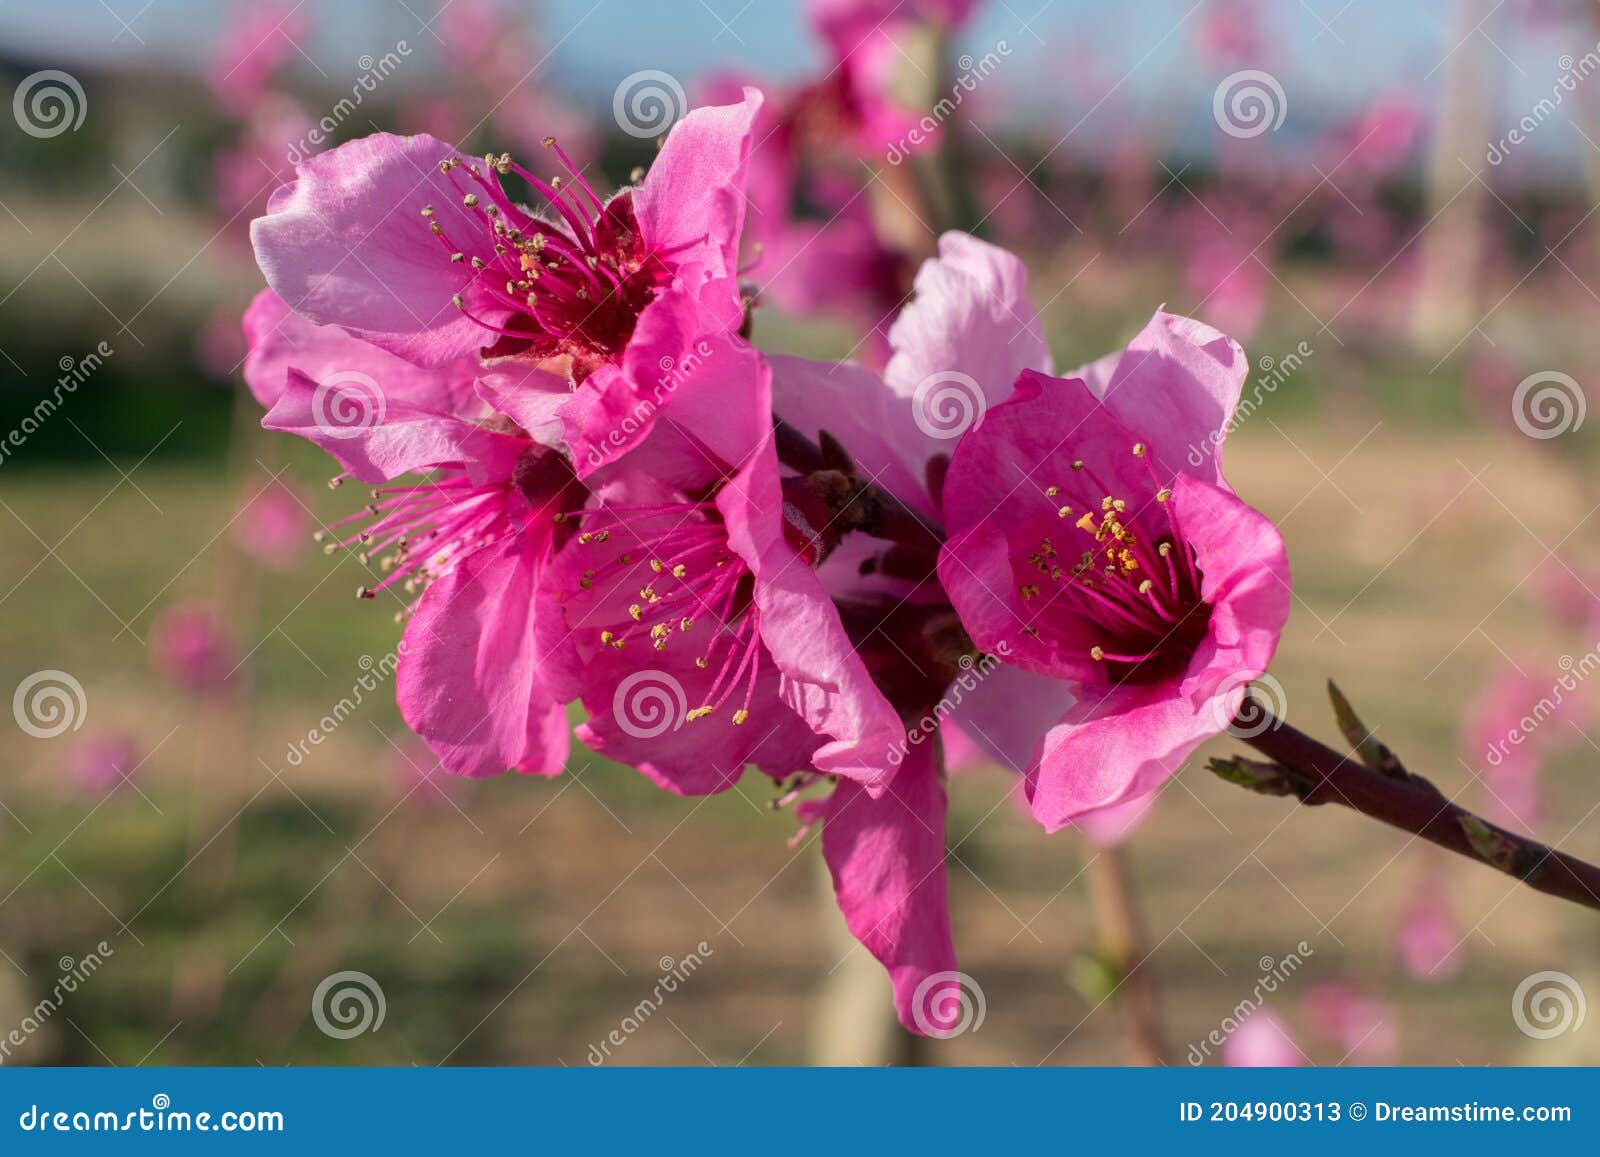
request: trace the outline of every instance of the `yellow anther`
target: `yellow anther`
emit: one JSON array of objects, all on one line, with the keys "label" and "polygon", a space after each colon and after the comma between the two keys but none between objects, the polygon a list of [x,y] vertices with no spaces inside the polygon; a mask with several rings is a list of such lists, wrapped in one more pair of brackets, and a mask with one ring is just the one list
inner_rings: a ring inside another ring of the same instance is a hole
[{"label": "yellow anther", "polygon": [[1058,517],[1065,518],[1071,515],[1073,508],[1070,506],[1062,506],[1057,510]]},{"label": "yellow anther", "polygon": [[1098,646],[1093,646],[1090,651],[1091,658],[1096,662],[1104,660],[1104,653],[1102,648]]},{"label": "yellow anther", "polygon": [[685,577],[687,573],[687,569],[685,565],[680,563],[675,565],[672,569],[671,573],[673,577],[681,579]]},{"label": "yellow anther", "polygon": [[1076,460],[1071,464],[1071,468],[1076,471],[1080,471],[1084,469],[1086,464],[1081,460]]},{"label": "yellow anther", "polygon": [[1135,443],[1132,449],[1133,454],[1137,457],[1144,457],[1146,453],[1146,447],[1144,443]]},{"label": "yellow anther", "polygon": [[732,715],[732,722],[736,725],[741,725],[746,722],[749,716],[749,712],[744,709],[739,709]]},{"label": "yellow anther", "polygon": [[463,204],[469,208],[476,207],[479,202],[477,195],[473,193],[467,193],[463,199]]},{"label": "yellow anther", "polygon": [[706,659],[703,657],[697,657],[695,660],[695,665],[701,669],[706,669],[708,665]]},{"label": "yellow anther", "polygon": [[649,562],[649,565],[652,570],[657,573],[661,573],[664,568],[664,565],[662,561],[656,558],[652,558]]},{"label": "yellow anther", "polygon": [[1163,503],[1170,500],[1172,492],[1169,488],[1161,488],[1156,495],[1158,501]]},{"label": "yellow anther", "polygon": [[641,621],[643,607],[636,603],[629,606],[628,611],[631,618],[635,621]]},{"label": "yellow anther", "polygon": [[1172,548],[1171,543],[1163,542],[1158,548],[1158,552],[1161,557],[1165,558],[1170,555]]},{"label": "yellow anther", "polygon": [[1144,579],[1138,586],[1139,593],[1144,594],[1148,594],[1153,588],[1153,582],[1148,579]]},{"label": "yellow anther", "polygon": [[600,635],[600,640],[603,645],[610,645],[615,641],[616,637],[612,631],[608,630],[603,630]]},{"label": "yellow anther", "polygon": [[1046,496],[1051,497],[1058,496],[1060,488],[1057,486],[1053,485],[1048,487],[1045,492]]}]

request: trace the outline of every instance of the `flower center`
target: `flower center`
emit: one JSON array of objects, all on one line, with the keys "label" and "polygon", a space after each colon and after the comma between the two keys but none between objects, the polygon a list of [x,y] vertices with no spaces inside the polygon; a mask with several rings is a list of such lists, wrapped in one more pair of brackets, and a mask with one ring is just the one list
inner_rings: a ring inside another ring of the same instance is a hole
[{"label": "flower center", "polygon": [[[1170,509],[1171,490],[1158,485],[1152,498],[1136,511],[1081,460],[1071,463],[1072,479],[1047,486],[1043,494],[1057,505],[1054,515],[1040,514],[1012,536],[1012,564],[1028,620],[1024,632],[1105,665],[1107,683],[1150,683],[1182,670],[1209,628],[1210,609],[1201,596],[1201,576],[1192,551],[1182,537]],[[1146,444],[1135,443],[1132,453],[1145,461],[1154,479]],[[1074,495],[1099,495],[1086,502],[1065,500]]]},{"label": "flower center", "polygon": [[[482,229],[473,237],[454,237],[446,232],[430,204],[421,211],[431,230],[450,251],[452,261],[470,265],[480,298],[511,311],[504,324],[495,324],[475,314],[463,295],[455,296],[455,305],[497,338],[484,352],[486,357],[568,358],[573,384],[580,383],[603,364],[618,359],[632,335],[640,313],[671,279],[670,251],[654,251],[641,233],[629,191],[603,202],[552,137],[544,143],[555,152],[571,177],[543,181],[506,154],[484,156],[482,164],[449,158],[439,164]],[[560,220],[545,221],[511,201],[499,177],[515,172],[546,200]]]},{"label": "flower center", "polygon": [[753,601],[753,576],[742,558],[729,547],[722,519],[714,503],[682,501],[651,505],[606,505],[560,516],[583,520],[576,547],[592,552],[592,565],[583,570],[577,586],[593,603],[581,622],[585,629],[598,629],[598,642],[618,650],[649,647],[654,653],[682,647],[693,651],[695,667],[716,673],[700,704],[686,713],[688,722],[709,716],[738,696],[731,722],[742,725],[749,717],[762,655],[759,609]]}]

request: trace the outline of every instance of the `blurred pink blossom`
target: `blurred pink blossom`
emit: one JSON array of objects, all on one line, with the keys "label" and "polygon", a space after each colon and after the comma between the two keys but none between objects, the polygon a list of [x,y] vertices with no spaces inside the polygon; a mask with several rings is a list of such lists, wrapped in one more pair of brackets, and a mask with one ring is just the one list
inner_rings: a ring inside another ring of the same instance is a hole
[{"label": "blurred pink blossom", "polygon": [[212,52],[207,77],[212,92],[226,111],[235,116],[242,115],[259,100],[278,72],[299,51],[295,44],[308,32],[308,19],[301,3],[292,4],[282,0],[237,4],[221,39]]},{"label": "blurred pink blossom", "polygon": [[312,532],[312,519],[303,498],[291,484],[281,479],[276,479],[263,486],[251,486],[243,497],[231,528],[234,541],[242,551],[274,570],[288,570],[296,566],[306,553]]},{"label": "blurred pink blossom", "polygon": [[1431,880],[1425,880],[1415,889],[1403,907],[1397,941],[1402,964],[1416,979],[1428,982],[1441,982],[1453,976],[1461,967],[1461,939],[1457,934],[1457,925],[1442,887]]},{"label": "blurred pink blossom", "polygon": [[1338,1043],[1344,1054],[1340,1063],[1350,1061],[1370,1065],[1392,1065],[1398,1053],[1398,1034],[1390,1009],[1382,1002],[1347,983],[1335,981],[1318,984],[1307,993],[1305,1004],[1308,1015],[1318,1033]]},{"label": "blurred pink blossom", "polygon": [[75,786],[86,793],[97,794],[117,789],[139,764],[136,744],[131,736],[121,731],[100,730],[83,736],[74,745],[71,753],[72,777]]},{"label": "blurred pink blossom", "polygon": [[220,612],[210,604],[199,602],[185,602],[171,605],[158,615],[151,629],[149,646],[152,664],[157,673],[190,692],[197,694],[222,688],[238,662],[235,650],[222,624]]},{"label": "blurred pink blossom", "polygon": [[1305,1063],[1305,1058],[1282,1021],[1272,1010],[1263,1007],[1253,1011],[1224,1042],[1221,1055],[1224,1065],[1231,1067],[1299,1067]]}]

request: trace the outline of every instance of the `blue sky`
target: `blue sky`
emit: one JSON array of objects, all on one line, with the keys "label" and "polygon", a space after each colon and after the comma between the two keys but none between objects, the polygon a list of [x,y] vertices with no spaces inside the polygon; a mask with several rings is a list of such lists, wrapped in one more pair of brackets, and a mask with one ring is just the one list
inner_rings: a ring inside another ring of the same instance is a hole
[{"label": "blue sky", "polygon": [[[1083,135],[1103,139],[1123,130],[1130,115],[1180,133],[1209,114],[1208,97],[1219,77],[1195,65],[1191,47],[1200,18],[1194,0],[991,0],[963,43],[979,55],[1004,40],[1012,52],[1006,67],[1012,117],[1027,115],[1047,126],[1084,120]],[[822,59],[796,0],[517,0],[521,10],[540,11],[551,76],[569,92],[606,100],[620,78],[641,68],[665,69],[689,85],[708,72],[732,68],[780,79],[800,75]],[[1383,91],[1404,91],[1428,103],[1437,97],[1442,61],[1458,41],[1452,0],[1269,0],[1270,68],[1284,82],[1292,112],[1308,126]],[[74,62],[161,62],[193,68],[217,35],[229,6],[216,0],[0,0],[0,46],[69,70]],[[352,75],[356,56],[381,53],[403,37],[421,48],[436,47],[421,22],[438,10],[439,0],[306,0],[316,30],[304,43],[306,55],[332,79]],[[1513,18],[1509,3],[1485,26],[1498,46],[1489,55],[1499,65],[1500,101],[1509,121],[1550,91],[1563,53],[1580,55],[1595,45],[1569,30],[1531,28]],[[1574,133],[1546,133],[1541,149],[1567,149]]]}]

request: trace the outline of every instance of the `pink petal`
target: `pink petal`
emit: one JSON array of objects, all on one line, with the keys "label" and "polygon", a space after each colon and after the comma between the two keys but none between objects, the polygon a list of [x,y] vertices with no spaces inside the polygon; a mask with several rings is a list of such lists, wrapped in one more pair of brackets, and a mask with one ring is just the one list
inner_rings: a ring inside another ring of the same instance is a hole
[{"label": "pink petal", "polygon": [[[484,235],[487,226],[463,204],[463,192],[439,169],[440,161],[458,156],[450,146],[429,136],[400,137],[381,132],[343,145],[301,163],[297,179],[273,194],[267,215],[252,222],[251,234],[259,264],[269,284],[293,310],[314,323],[341,326],[418,365],[436,366],[475,351],[490,340],[489,332],[458,310],[451,299],[461,293],[478,316],[498,325],[510,314],[475,283],[469,266],[452,262],[449,247],[432,233],[420,210],[431,205],[445,236],[459,242]],[[462,188],[476,188],[463,177]]]},{"label": "pink petal", "polygon": [[551,776],[562,770],[568,752],[569,730],[564,709],[548,693],[540,666],[543,651],[535,592],[548,539],[535,528],[465,555],[453,570],[427,587],[405,631],[397,674],[397,698],[403,717],[452,774],[483,778],[509,770]]},{"label": "pink petal", "polygon": [[850,931],[888,970],[901,1024],[918,1035],[941,1035],[956,1026],[956,958],[950,927],[945,862],[946,791],[933,761],[934,744],[916,745],[899,774],[881,797],[874,800],[860,785],[842,779],[823,809],[822,849],[834,882],[837,899]]},{"label": "pink petal", "polygon": [[475,480],[507,477],[527,443],[519,437],[491,431],[477,424],[411,404],[403,398],[390,398],[366,375],[329,375],[320,385],[296,369],[289,370],[287,387],[262,422],[263,428],[296,433],[323,448],[362,482],[377,482],[447,463],[467,463]]},{"label": "pink petal", "polygon": [[318,326],[295,313],[269,288],[259,293],[244,315],[243,326],[249,350],[244,363],[244,376],[257,400],[270,409],[285,389],[291,367],[318,382],[336,375],[362,375],[376,382],[386,397],[401,399],[430,410],[451,411],[471,396],[472,381],[479,371],[476,358],[464,358],[435,369],[422,369],[334,326]]},{"label": "pink petal", "polygon": [[682,265],[699,265],[706,279],[732,278],[738,270],[738,249],[745,211],[744,187],[754,121],[764,101],[761,92],[746,87],[741,103],[693,109],[673,126],[633,199],[641,231],[653,249],[682,248],[675,260]]}]

